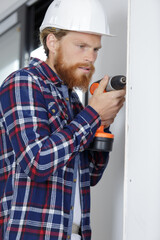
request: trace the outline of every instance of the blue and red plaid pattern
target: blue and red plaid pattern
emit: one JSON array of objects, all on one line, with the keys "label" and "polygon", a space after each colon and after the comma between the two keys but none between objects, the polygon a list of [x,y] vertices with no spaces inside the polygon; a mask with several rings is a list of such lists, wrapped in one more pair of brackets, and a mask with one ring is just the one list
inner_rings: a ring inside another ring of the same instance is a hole
[{"label": "blue and red plaid pattern", "polygon": [[91,240],[90,217],[90,186],[94,186],[100,179],[108,162],[108,153],[103,153],[93,152],[86,150],[93,139],[95,133],[100,124],[100,117],[89,105],[83,109],[77,95],[73,92],[70,93],[70,104],[73,111],[74,117],[72,118],[61,90],[62,82],[46,63],[36,59],[32,59],[28,67],[12,73],[3,83],[0,90],[0,240],[56,240],[69,239],[71,232],[71,226],[69,226],[71,215],[71,199],[73,187],[75,183],[73,178],[75,159],[78,154],[80,157],[79,167],[80,171],[80,186],[82,217],[81,224],[82,240]]}]

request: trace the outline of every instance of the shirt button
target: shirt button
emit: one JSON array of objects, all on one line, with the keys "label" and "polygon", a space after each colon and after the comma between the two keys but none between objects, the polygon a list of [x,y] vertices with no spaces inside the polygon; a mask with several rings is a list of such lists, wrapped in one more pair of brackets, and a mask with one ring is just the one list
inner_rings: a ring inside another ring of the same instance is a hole
[{"label": "shirt button", "polygon": [[68,115],[66,114],[65,113],[65,118],[68,119]]},{"label": "shirt button", "polygon": [[70,98],[66,97],[66,101],[69,101],[69,99]]},{"label": "shirt button", "polygon": [[71,206],[71,210],[75,209],[73,208],[75,207]]},{"label": "shirt button", "polygon": [[76,179],[73,180],[75,184],[76,180]]},{"label": "shirt button", "polygon": [[55,113],[56,112],[55,109],[52,109],[52,112]]},{"label": "shirt button", "polygon": [[68,234],[67,239],[70,239],[70,236]]}]

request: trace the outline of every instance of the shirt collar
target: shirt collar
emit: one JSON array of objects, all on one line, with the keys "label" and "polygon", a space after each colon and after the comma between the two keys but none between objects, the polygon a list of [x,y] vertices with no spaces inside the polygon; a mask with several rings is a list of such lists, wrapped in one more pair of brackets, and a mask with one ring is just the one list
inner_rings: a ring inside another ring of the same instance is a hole
[{"label": "shirt collar", "polygon": [[62,83],[63,85],[63,82],[53,70],[43,61],[37,58],[30,58],[29,67],[35,67],[39,69],[41,71],[42,75],[41,74],[42,79],[44,79],[45,81],[46,78],[52,81],[53,83],[54,81],[54,84],[58,86],[59,85],[60,87]]}]

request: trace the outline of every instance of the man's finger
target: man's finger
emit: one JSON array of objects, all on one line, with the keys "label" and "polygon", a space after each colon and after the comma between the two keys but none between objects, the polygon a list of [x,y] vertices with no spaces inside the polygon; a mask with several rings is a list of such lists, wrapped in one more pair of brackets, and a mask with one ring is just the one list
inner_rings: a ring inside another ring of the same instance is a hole
[{"label": "man's finger", "polygon": [[98,87],[95,92],[97,93],[95,94],[99,94],[98,95],[103,93],[108,83],[109,78],[106,74],[105,76],[100,82]]}]

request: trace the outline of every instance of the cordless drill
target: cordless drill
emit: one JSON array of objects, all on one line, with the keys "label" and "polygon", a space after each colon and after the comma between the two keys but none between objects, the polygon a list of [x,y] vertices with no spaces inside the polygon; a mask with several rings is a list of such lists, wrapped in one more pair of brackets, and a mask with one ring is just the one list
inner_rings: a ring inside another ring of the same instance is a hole
[{"label": "cordless drill", "polygon": [[[95,136],[92,143],[90,145],[88,149],[93,151],[97,151],[108,152],[112,151],[114,136],[113,134],[104,132],[104,127],[102,124],[97,130],[95,134]],[[104,91],[105,92],[116,90],[120,90],[124,88],[126,84],[126,77],[122,75],[118,75],[116,76],[110,77],[106,88]],[[100,80],[98,81],[93,83],[90,87],[90,92],[93,96],[93,94],[97,87],[98,88]]]}]

